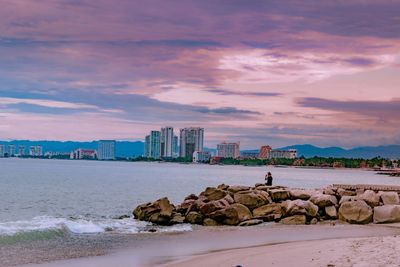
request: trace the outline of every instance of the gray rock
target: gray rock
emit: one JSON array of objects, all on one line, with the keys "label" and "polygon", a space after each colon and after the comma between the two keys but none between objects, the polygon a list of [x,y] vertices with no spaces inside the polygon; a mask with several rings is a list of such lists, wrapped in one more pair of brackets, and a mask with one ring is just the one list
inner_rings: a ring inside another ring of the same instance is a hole
[{"label": "gray rock", "polygon": [[379,205],[380,198],[378,194],[371,190],[366,190],[363,194],[359,195],[359,198],[365,201],[369,206],[374,207]]},{"label": "gray rock", "polygon": [[310,201],[322,209],[328,206],[337,205],[337,199],[336,197],[332,195],[320,194],[315,194],[317,195],[313,195],[310,199]]},{"label": "gray rock", "polygon": [[337,211],[335,206],[329,206],[325,207],[325,213],[329,218],[333,219],[337,219]]},{"label": "gray rock", "polygon": [[364,201],[359,199],[355,199],[357,200],[349,201],[342,203],[339,209],[339,219],[350,223],[359,224],[366,224],[371,222],[372,220],[373,215],[373,211],[371,207]]},{"label": "gray rock", "polygon": [[397,192],[379,192],[380,197],[384,205],[396,205],[400,204],[399,196]]},{"label": "gray rock", "polygon": [[374,223],[391,223],[400,222],[400,205],[383,205],[385,206],[380,206],[374,207],[374,211],[373,220]]},{"label": "gray rock", "polygon": [[318,211],[318,206],[307,200],[307,201],[299,199],[291,201],[290,200],[283,202],[282,205],[284,207],[287,216],[298,215],[306,215],[310,217],[313,217],[317,215]]}]

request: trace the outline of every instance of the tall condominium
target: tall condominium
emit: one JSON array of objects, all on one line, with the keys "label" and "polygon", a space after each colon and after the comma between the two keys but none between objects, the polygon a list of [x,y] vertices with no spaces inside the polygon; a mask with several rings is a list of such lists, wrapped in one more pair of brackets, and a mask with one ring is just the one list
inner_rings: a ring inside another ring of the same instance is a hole
[{"label": "tall condominium", "polygon": [[178,157],[179,155],[179,140],[178,136],[174,135],[173,140],[173,157]]},{"label": "tall condominium", "polygon": [[98,148],[97,155],[99,160],[115,160],[116,156],[116,141],[114,140],[99,140],[98,143]]},{"label": "tall condominium", "polygon": [[168,126],[164,128],[161,128],[160,139],[160,156],[164,158],[172,158],[174,155],[174,132],[173,127]]},{"label": "tall condominium", "polygon": [[12,157],[13,156],[16,154],[16,148],[14,144],[10,144],[9,146],[8,144],[8,156]]},{"label": "tall condominium", "polygon": [[19,145],[18,150],[18,155],[20,156],[24,156],[25,154],[25,146],[23,145]]},{"label": "tall condominium", "polygon": [[1,144],[0,145],[0,157],[4,157],[5,151],[5,145]]},{"label": "tall condominium", "polygon": [[186,128],[180,129],[180,157],[191,158],[193,157],[193,153],[196,151],[203,151],[204,133],[204,128],[196,127],[188,127],[190,128]]},{"label": "tall condominium", "polygon": [[223,142],[217,145],[217,153],[219,157],[228,158],[239,158],[240,156],[240,144],[239,142],[235,143],[231,143]]},{"label": "tall condominium", "polygon": [[159,157],[160,159],[160,146],[161,148],[160,142],[160,138],[161,134],[160,131],[151,131],[149,136],[148,134],[145,139],[145,157],[158,159]]},{"label": "tall condominium", "polygon": [[29,149],[29,155],[35,157],[44,155],[43,154],[43,147],[41,146],[30,146]]}]

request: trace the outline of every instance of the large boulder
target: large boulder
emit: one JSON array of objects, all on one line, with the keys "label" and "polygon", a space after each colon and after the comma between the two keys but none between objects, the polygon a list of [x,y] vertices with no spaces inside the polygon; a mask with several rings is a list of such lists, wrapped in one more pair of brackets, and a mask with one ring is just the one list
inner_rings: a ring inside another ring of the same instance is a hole
[{"label": "large boulder", "polygon": [[360,196],[344,196],[340,198],[339,205],[340,205],[345,202],[353,201],[361,198],[358,197]]},{"label": "large boulder", "polygon": [[186,214],[188,211],[189,210],[194,210],[194,207],[197,207],[196,204],[197,199],[185,199],[181,204],[176,207],[177,212],[178,212],[182,214]]},{"label": "large boulder", "polygon": [[223,190],[215,188],[216,187],[207,187],[206,190],[201,193],[200,196],[204,196],[207,200],[212,201],[218,200],[224,198],[227,194],[227,192]]},{"label": "large boulder", "polygon": [[133,212],[135,219],[141,220],[150,221],[155,223],[164,224],[171,219],[173,211],[176,209],[170,202],[168,198],[164,197],[152,203],[143,204],[136,207]]},{"label": "large boulder", "polygon": [[246,191],[250,190],[250,187],[248,186],[231,186],[227,189],[230,193],[234,194],[241,191]]},{"label": "large boulder", "polygon": [[214,220],[210,218],[205,218],[203,221],[203,225],[206,226],[216,226],[220,225],[219,223]]},{"label": "large boulder", "polygon": [[204,219],[203,215],[197,212],[189,212],[186,216],[186,220],[188,223],[195,224],[202,224],[203,222],[203,217]]},{"label": "large boulder", "polygon": [[277,188],[279,189],[272,189],[268,191],[271,197],[274,202],[278,202],[286,200],[290,198],[290,194],[289,190],[281,188]]},{"label": "large boulder", "polygon": [[328,206],[337,205],[337,199],[336,197],[332,195],[322,194],[314,194],[310,199],[310,201],[322,209]]},{"label": "large boulder", "polygon": [[253,190],[249,191],[240,191],[234,194],[234,198],[235,202],[246,206],[251,210],[256,208],[267,204],[271,202],[271,201],[268,194],[264,191],[258,190]]},{"label": "large boulder", "polygon": [[328,206],[326,207],[325,208],[325,214],[326,214],[328,218],[333,219],[337,219],[337,210],[335,206]]},{"label": "large boulder", "polygon": [[378,194],[371,190],[366,190],[363,194],[359,195],[359,198],[365,201],[369,206],[374,207],[379,205],[380,198]]},{"label": "large boulder", "polygon": [[219,199],[221,200],[211,201],[207,203],[206,203],[200,207],[200,211],[203,215],[207,217],[209,214],[217,210],[222,209],[223,209],[229,206],[230,204],[227,200],[223,199]]},{"label": "large boulder", "polygon": [[364,201],[360,199],[355,199],[355,200],[342,203],[339,209],[339,219],[350,223],[359,224],[366,224],[371,222],[372,220],[373,212],[371,207]]},{"label": "large boulder", "polygon": [[252,214],[249,209],[245,206],[241,204],[237,203],[235,203],[224,209],[215,211],[209,215],[210,218],[220,223],[230,225],[236,225],[240,223],[241,222],[252,219]]},{"label": "large boulder", "polygon": [[289,191],[291,192],[290,193],[291,199],[295,200],[296,199],[306,200],[310,199],[310,198],[313,194],[314,193],[308,190],[300,189],[294,189]]},{"label": "large boulder", "polygon": [[337,191],[337,195],[341,197],[346,196],[355,196],[356,194],[356,192],[351,190],[346,190],[342,188],[338,188]]},{"label": "large boulder", "polygon": [[264,205],[253,210],[253,216],[256,218],[262,218],[268,215],[273,214],[283,214],[284,210],[283,212],[282,205],[279,203],[272,203],[270,204]]},{"label": "large boulder", "polygon": [[400,205],[383,205],[385,206],[380,206],[374,207],[374,211],[373,220],[374,223],[391,223],[400,222]]},{"label": "large boulder", "polygon": [[184,223],[185,219],[185,217],[181,214],[177,212],[174,212],[171,219],[169,223],[172,224],[179,224]]},{"label": "large boulder", "polygon": [[300,199],[295,199],[297,200],[290,201],[290,200],[283,202],[283,206],[286,212],[287,217],[288,216],[297,215],[305,215],[310,217],[314,217],[317,215],[318,211],[318,206],[309,201],[302,200]]},{"label": "large boulder", "polygon": [[397,192],[379,192],[380,197],[384,205],[396,205],[400,204],[399,196]]},{"label": "large boulder", "polygon": [[306,223],[306,216],[304,215],[296,215],[292,216],[284,218],[280,221],[282,224],[289,225],[301,225]]}]

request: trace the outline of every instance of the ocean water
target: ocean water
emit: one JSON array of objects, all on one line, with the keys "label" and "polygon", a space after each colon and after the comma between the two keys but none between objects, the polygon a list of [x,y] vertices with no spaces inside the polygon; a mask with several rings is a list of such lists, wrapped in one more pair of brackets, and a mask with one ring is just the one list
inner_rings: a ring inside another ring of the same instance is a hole
[{"label": "ocean water", "polygon": [[[230,184],[251,185],[262,182],[267,171],[271,171],[274,178],[274,184],[306,188],[316,188],[335,183],[399,184],[399,178],[378,175],[371,171],[353,170],[310,169],[232,166],[219,166],[188,164],[129,162],[112,162],[24,159],[0,159],[0,243],[10,243],[28,239],[56,237],[71,235],[106,234],[110,233],[131,234],[146,232],[155,226],[148,223],[136,221],[131,218],[117,219],[122,215],[131,215],[132,210],[136,205],[166,196],[176,205],[191,193],[198,193],[208,186],[215,186],[222,183]],[[188,231],[192,229],[189,224],[169,227],[158,227],[157,231]]]}]

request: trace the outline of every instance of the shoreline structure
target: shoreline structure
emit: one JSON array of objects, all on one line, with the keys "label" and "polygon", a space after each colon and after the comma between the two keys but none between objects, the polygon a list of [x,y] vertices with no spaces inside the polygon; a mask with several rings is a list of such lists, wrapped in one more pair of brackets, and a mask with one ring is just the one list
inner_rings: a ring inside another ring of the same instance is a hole
[{"label": "shoreline structure", "polygon": [[253,187],[245,186],[231,186],[222,184],[216,187],[208,187],[198,195],[190,194],[181,204],[174,206],[166,196],[151,203],[141,204],[134,209],[133,214],[136,219],[162,225],[170,225],[184,223],[197,224],[206,226],[229,225],[250,226],[273,221],[285,224],[315,224],[319,221],[338,219],[345,222],[355,224],[382,223],[391,223],[400,222],[400,186],[372,185],[363,184],[355,185],[332,185],[322,189],[307,190],[303,189],[289,188],[282,186],[267,186],[263,184],[257,184]]}]

